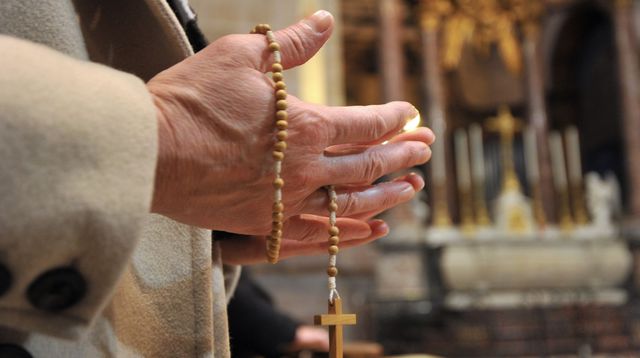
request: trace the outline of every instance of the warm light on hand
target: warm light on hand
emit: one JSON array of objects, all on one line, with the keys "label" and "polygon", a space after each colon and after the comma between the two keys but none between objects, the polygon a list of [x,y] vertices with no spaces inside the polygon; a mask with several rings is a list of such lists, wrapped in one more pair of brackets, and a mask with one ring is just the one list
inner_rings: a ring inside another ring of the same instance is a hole
[{"label": "warm light on hand", "polygon": [[414,130],[420,126],[421,122],[421,118],[420,114],[418,114],[407,122],[403,128],[403,131],[406,132]]}]

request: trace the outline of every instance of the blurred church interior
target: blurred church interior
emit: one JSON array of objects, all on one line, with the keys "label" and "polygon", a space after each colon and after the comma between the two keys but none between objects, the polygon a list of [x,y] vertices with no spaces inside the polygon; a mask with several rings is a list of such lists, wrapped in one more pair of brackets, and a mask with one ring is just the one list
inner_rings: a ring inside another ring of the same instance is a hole
[{"label": "blurred church interior", "polygon": [[[454,357],[640,357],[640,0],[237,0],[233,1],[191,0],[204,31],[211,40],[229,33],[245,33],[256,23],[268,22],[279,29],[320,8],[332,11],[338,23],[332,39],[313,61],[288,73],[289,92],[308,101],[333,105],[363,105],[406,99],[421,110],[422,124],[433,129],[437,137],[431,162],[417,169],[428,183],[422,196],[385,214],[392,233],[375,244],[340,252],[340,288],[346,310],[358,313],[358,325],[345,328],[347,357],[368,357],[416,354]],[[255,278],[272,293],[279,307],[300,321],[311,323],[312,317],[326,306],[325,270],[326,256],[287,260],[276,265],[252,267]]]}]

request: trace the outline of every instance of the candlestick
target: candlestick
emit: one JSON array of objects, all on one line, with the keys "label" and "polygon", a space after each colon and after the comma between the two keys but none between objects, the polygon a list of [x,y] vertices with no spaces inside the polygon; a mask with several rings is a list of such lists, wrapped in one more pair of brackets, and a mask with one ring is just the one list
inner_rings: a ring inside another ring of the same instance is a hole
[{"label": "candlestick", "polygon": [[441,183],[446,181],[446,170],[445,147],[445,130],[444,125],[437,125],[445,121],[434,121],[434,126],[432,128],[437,139],[432,146],[432,155],[431,162],[433,173],[433,178],[434,182]]},{"label": "candlestick", "polygon": [[538,182],[540,178],[538,155],[537,150],[538,150],[537,146],[535,129],[529,125],[525,131],[524,136],[526,171],[527,177],[531,185]]},{"label": "candlestick", "polygon": [[567,186],[566,170],[564,156],[564,152],[562,143],[562,139],[559,133],[553,131],[549,136],[549,145],[551,153],[552,165],[553,173],[554,185],[557,191],[561,192],[566,190]]},{"label": "candlestick", "polygon": [[436,116],[432,118],[432,129],[437,139],[432,146],[431,171],[431,175],[433,187],[433,224],[438,227],[447,227],[451,226],[451,219],[449,213],[449,209],[447,197],[446,168],[446,157],[445,153],[446,147],[446,126],[442,112],[436,112]]},{"label": "candlestick", "polygon": [[457,175],[457,180],[459,192],[459,202],[461,225],[463,232],[469,233],[473,231],[473,218],[472,209],[471,186],[471,175],[470,171],[468,139],[465,129],[459,129],[455,131],[454,138],[455,151]]},{"label": "candlestick", "polygon": [[583,183],[579,136],[577,128],[575,126],[571,126],[565,129],[565,138],[567,154],[569,181],[573,207],[576,222],[583,225],[587,223],[588,221],[584,200]]},{"label": "candlestick", "polygon": [[552,132],[549,136],[549,145],[551,154],[553,173],[554,184],[557,192],[560,198],[559,224],[563,230],[569,230],[572,228],[573,224],[569,207],[569,193],[567,187],[567,182],[566,171],[562,141],[560,134],[556,132]]},{"label": "candlestick", "polygon": [[486,176],[484,160],[484,153],[482,127],[476,123],[470,124],[469,135],[472,159],[471,163],[473,187],[476,224],[480,226],[489,226],[491,223],[486,206],[485,195],[485,184]]},{"label": "candlestick", "polygon": [[569,126],[565,131],[565,135],[567,154],[568,167],[569,181],[571,184],[580,183],[582,180],[582,172],[581,163],[580,146],[577,127],[573,126]]},{"label": "candlestick", "polygon": [[543,227],[546,225],[546,216],[544,211],[540,185],[540,180],[538,156],[537,149],[536,134],[535,130],[532,126],[528,126],[524,133],[525,160],[527,177],[531,191],[531,195],[533,203],[533,212],[538,226]]},{"label": "candlestick", "polygon": [[482,131],[481,126],[476,123],[472,123],[469,128],[469,135],[471,148],[472,160],[471,164],[473,181],[477,183],[485,183],[485,176],[484,153]]},{"label": "candlestick", "polygon": [[471,176],[469,168],[468,140],[466,132],[462,128],[455,131],[454,139],[457,175],[458,188],[462,190],[470,190],[471,186]]}]

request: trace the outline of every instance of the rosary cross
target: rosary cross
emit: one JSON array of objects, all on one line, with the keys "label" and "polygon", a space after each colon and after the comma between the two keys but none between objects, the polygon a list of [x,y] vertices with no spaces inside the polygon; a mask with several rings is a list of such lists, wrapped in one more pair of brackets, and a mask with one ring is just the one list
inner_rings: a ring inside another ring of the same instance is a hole
[{"label": "rosary cross", "polygon": [[356,325],[356,314],[342,314],[342,303],[340,298],[334,298],[333,303],[329,302],[328,309],[328,314],[318,315],[314,316],[314,323],[317,325],[329,326],[330,350],[330,358],[343,358],[343,325]]}]

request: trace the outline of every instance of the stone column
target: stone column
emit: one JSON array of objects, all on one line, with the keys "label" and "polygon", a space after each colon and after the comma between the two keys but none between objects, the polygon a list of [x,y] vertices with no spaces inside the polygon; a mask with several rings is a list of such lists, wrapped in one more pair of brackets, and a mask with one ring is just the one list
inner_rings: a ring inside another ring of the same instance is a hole
[{"label": "stone column", "polygon": [[638,51],[633,42],[633,13],[631,0],[616,0],[613,9],[613,18],[616,44],[623,119],[623,134],[625,142],[627,171],[629,186],[629,213],[632,219],[640,221],[640,76]]},{"label": "stone column", "polygon": [[403,24],[404,12],[403,3],[399,0],[379,0],[378,4],[380,15],[380,36],[381,46],[378,46],[382,72],[382,98],[384,102],[404,99],[404,72],[405,66],[403,48],[404,41]]},{"label": "stone column", "polygon": [[432,147],[433,152],[430,171],[432,187],[429,191],[433,199],[433,225],[438,226],[447,226],[452,225],[449,212],[448,183],[453,181],[446,178],[447,173],[446,158],[448,154],[447,135],[440,61],[439,62],[438,38],[439,14],[429,6],[437,2],[433,0],[427,0],[422,3],[421,26],[422,49],[423,59],[423,73],[426,96],[427,119],[429,124],[436,136],[436,141]]}]

